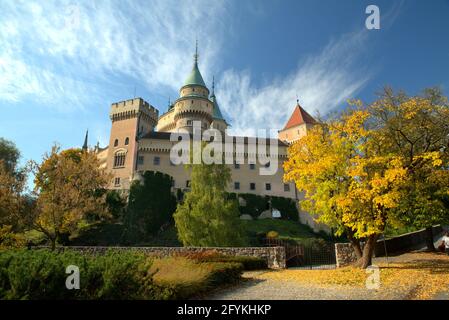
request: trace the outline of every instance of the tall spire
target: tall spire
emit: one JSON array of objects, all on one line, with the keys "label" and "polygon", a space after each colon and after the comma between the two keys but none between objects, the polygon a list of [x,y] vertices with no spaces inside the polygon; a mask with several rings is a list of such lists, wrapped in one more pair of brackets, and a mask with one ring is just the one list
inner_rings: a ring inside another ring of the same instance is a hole
[{"label": "tall spire", "polygon": [[195,51],[194,58],[194,64],[191,72],[185,81],[183,86],[193,85],[206,87],[207,88],[205,84],[201,74],[198,67],[198,56],[199,58],[198,51],[198,41],[196,41]]},{"label": "tall spire", "polygon": [[88,130],[87,128],[86,132],[83,147],[82,145],[82,150],[87,151],[88,149]]},{"label": "tall spire", "polygon": [[214,92],[215,84],[214,77],[213,75],[212,88],[212,96],[215,96]]},{"label": "tall spire", "polygon": [[197,65],[198,61],[198,56],[199,58],[198,51],[198,40],[196,39],[195,51],[194,60],[195,65]]}]

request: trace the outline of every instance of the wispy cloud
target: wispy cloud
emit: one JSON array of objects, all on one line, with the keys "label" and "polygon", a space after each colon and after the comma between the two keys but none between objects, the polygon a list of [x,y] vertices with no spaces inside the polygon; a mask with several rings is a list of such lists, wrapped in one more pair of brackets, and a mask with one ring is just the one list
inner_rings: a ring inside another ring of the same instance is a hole
[{"label": "wispy cloud", "polygon": [[224,30],[223,21],[226,17],[226,4],[222,1],[174,1],[162,0],[149,2],[141,1],[129,1],[39,2],[10,0],[0,2],[0,10],[2,14],[0,21],[0,71],[2,75],[0,82],[0,100],[9,101],[18,101],[29,96],[57,105],[62,99],[79,108],[87,99],[92,99],[92,91],[98,83],[114,82],[115,87],[119,83],[122,75],[139,80],[148,90],[176,89],[191,66],[195,38],[199,39],[202,51],[201,64],[206,73],[220,48],[220,30]]},{"label": "wispy cloud", "polygon": [[[0,74],[0,101],[15,102],[28,98],[54,108],[63,109],[81,108],[95,100],[103,104],[108,100],[108,95],[117,88],[129,85],[129,78],[140,83],[152,93],[176,91],[190,68],[195,38],[200,42],[201,68],[203,75],[207,77],[212,75],[212,71],[222,70],[220,52],[223,48],[222,40],[232,27],[231,5],[226,1],[177,1],[173,0],[129,1],[39,2],[10,0],[0,2]],[[370,76],[369,70],[363,69],[357,63],[364,48],[366,33],[361,32],[345,35],[331,42],[318,54],[298,61],[298,68],[286,76],[279,75],[272,83],[260,86],[255,85],[250,71],[225,70],[219,80],[217,93],[221,107],[230,120],[234,133],[253,135],[258,128],[281,128],[293,109],[297,94],[302,105],[310,112],[318,110],[323,114],[335,108],[362,88]],[[107,129],[99,128],[96,134],[106,143]],[[260,6],[254,6],[255,14],[262,14]]]},{"label": "wispy cloud", "polygon": [[360,59],[366,44],[366,30],[361,32],[344,35],[338,39],[332,41],[317,55],[306,58],[295,71],[283,78],[279,77],[269,84],[258,87],[253,84],[251,73],[247,71],[240,72],[235,70],[225,71],[218,84],[217,96],[225,113],[229,117],[232,124],[232,133],[237,134],[256,134],[256,130],[266,128],[281,129],[290,115],[296,103],[297,95],[301,105],[312,114],[317,111],[323,115],[341,105],[346,99],[351,98],[360,90],[369,79],[372,71],[360,66]]}]

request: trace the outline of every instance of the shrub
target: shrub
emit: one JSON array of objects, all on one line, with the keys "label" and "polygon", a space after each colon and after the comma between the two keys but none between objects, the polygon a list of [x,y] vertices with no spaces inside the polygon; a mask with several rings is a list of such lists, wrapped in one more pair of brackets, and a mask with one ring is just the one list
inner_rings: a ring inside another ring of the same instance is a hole
[{"label": "shrub", "polygon": [[[185,299],[206,292],[215,286],[225,283],[232,283],[239,279],[243,268],[242,263],[232,262],[201,262],[183,257],[176,257],[160,259],[154,259],[137,252],[111,250],[104,254],[100,255],[85,254],[70,250],[59,252],[50,251],[45,249],[35,250],[22,250],[0,250],[0,299]],[[68,290],[65,286],[67,276],[65,268],[70,265],[77,265],[80,270],[80,290]]]},{"label": "shrub", "polygon": [[159,288],[166,288],[157,294],[159,299],[184,299],[207,292],[214,287],[227,283],[232,283],[240,279],[243,267],[241,263],[217,262],[204,262],[180,256],[170,257],[171,258],[155,259],[151,267],[150,271],[154,276],[154,284]]},{"label": "shrub", "polygon": [[188,252],[178,253],[178,257],[183,257],[203,263],[207,262],[230,263],[240,263],[244,270],[258,270],[267,268],[267,263],[265,259],[257,257],[247,256],[233,256],[220,254],[217,250],[205,250],[207,251],[195,252]]},{"label": "shrub", "polygon": [[279,233],[275,231],[269,231],[268,233],[267,231],[266,237],[270,239],[274,239],[279,237]]},{"label": "shrub", "polygon": [[[39,250],[14,250],[0,252],[0,282],[1,288],[0,299],[121,299],[144,298],[141,292],[150,292],[152,282],[144,281],[148,271],[144,269],[148,262],[142,254],[127,252],[109,252],[104,255],[95,256],[85,255],[69,250],[57,253],[44,249]],[[80,290],[68,290],[65,286],[67,275],[65,271],[68,265],[77,265],[80,270]],[[142,288],[142,283],[146,286],[150,286],[150,288]]]}]

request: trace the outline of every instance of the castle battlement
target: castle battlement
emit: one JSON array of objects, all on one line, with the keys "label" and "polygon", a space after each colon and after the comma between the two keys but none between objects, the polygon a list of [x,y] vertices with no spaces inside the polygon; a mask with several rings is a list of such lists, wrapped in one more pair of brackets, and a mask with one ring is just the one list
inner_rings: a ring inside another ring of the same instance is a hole
[{"label": "castle battlement", "polygon": [[124,119],[136,116],[139,114],[143,114],[151,119],[156,123],[159,116],[159,111],[142,98],[135,98],[113,103],[111,104],[110,115],[111,120],[115,121],[116,120]]}]

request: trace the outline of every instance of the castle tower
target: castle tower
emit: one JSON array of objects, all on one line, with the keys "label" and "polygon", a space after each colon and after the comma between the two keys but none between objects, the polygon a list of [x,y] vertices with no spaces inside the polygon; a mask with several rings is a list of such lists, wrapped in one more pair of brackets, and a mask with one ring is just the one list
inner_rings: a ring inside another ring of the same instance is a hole
[{"label": "castle tower", "polygon": [[136,168],[138,144],[139,138],[145,134],[153,130],[157,123],[158,115],[158,110],[145,101],[141,97],[129,100],[113,103],[110,110],[110,117],[112,124],[107,160],[107,168],[111,169],[112,176],[111,187],[121,189],[129,189],[130,183],[133,177],[134,168]]},{"label": "castle tower", "polygon": [[193,122],[197,121],[201,122],[201,130],[209,128],[212,122],[213,108],[213,104],[209,99],[209,90],[206,86],[198,67],[198,52],[196,47],[193,67],[191,72],[180,89],[180,97],[174,102],[174,121],[176,130],[184,129],[193,134]]},{"label": "castle tower", "polygon": [[213,113],[212,118],[213,118],[212,122],[211,127],[220,131],[224,133],[228,126],[228,124],[222,115],[215,94],[215,82],[213,77],[212,89],[212,93],[210,99],[210,100],[213,104]]},{"label": "castle tower", "polygon": [[308,130],[315,124],[318,122],[301,107],[297,99],[297,103],[291,116],[284,128],[280,130],[278,135],[279,139],[289,144],[290,144],[298,140],[302,137],[306,135]]}]

